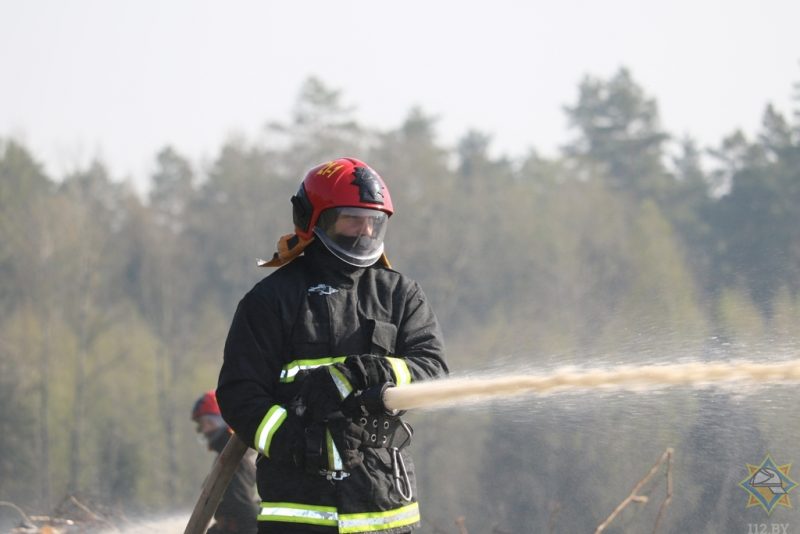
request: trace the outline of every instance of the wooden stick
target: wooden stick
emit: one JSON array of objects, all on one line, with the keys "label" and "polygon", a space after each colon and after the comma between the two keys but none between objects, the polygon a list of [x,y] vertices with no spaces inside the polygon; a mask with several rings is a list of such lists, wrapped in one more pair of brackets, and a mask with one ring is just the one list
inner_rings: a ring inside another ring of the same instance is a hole
[{"label": "wooden stick", "polygon": [[673,484],[672,483],[672,465],[673,459],[672,454],[672,449],[666,449],[669,454],[666,476],[667,482],[667,492],[665,498],[660,507],[659,510],[654,527],[653,534],[658,532],[665,509],[670,504],[672,497]]},{"label": "wooden stick", "polygon": [[667,496],[662,504],[657,517],[655,528],[657,530],[661,521],[663,512],[666,507],[671,500],[672,492],[671,475],[673,448],[667,448],[658,461],[653,466],[650,470],[634,487],[629,496],[624,499],[615,509],[608,518],[597,527],[594,534],[598,534],[605,530],[618,514],[632,502],[647,502],[647,498],[639,495],[638,493],[645,484],[653,477],[664,462],[667,462]]},{"label": "wooden stick", "polygon": [[0,506],[8,507],[14,509],[23,519],[24,524],[27,526],[32,526],[33,524],[31,519],[20,507],[13,503],[8,501],[0,501]]},{"label": "wooden stick", "polygon": [[204,483],[201,494],[194,508],[185,530],[183,534],[204,534],[218,506],[220,501],[248,447],[237,435],[233,434],[215,462],[211,471]]},{"label": "wooden stick", "polygon": [[110,526],[112,530],[119,530],[116,526],[106,519],[100,516],[95,513],[85,505],[78,500],[74,495],[69,495],[68,498],[71,502],[84,512],[91,520],[104,523]]}]

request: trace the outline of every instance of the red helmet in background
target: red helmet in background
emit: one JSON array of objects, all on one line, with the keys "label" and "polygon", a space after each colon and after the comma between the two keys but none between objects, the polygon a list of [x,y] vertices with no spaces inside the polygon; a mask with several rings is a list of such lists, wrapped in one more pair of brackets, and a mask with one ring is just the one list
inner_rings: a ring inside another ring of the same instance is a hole
[{"label": "red helmet in background", "polygon": [[192,412],[192,420],[197,421],[201,416],[208,415],[214,415],[221,416],[221,412],[217,400],[215,391],[213,390],[205,393],[199,398],[198,398],[193,407]]},{"label": "red helmet in background", "polygon": [[[364,162],[353,158],[341,158],[314,167],[306,175],[296,195],[292,197],[293,217],[297,235],[304,239],[309,239],[315,234],[332,253],[347,263],[362,267],[374,264],[383,252],[383,241],[388,217],[393,214],[393,206],[388,189],[380,176]],[[357,218],[364,221],[362,230],[343,233],[337,221],[346,219],[351,220]]]}]

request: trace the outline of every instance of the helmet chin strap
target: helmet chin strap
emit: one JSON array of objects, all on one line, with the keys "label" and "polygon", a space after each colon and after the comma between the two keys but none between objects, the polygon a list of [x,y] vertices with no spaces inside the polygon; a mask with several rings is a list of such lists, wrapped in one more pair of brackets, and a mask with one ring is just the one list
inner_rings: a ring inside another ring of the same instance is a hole
[{"label": "helmet chin strap", "polygon": [[372,239],[364,234],[360,233],[356,236],[347,236],[343,235],[336,238],[335,240],[340,247],[346,250],[355,251],[359,251],[362,245],[366,244],[365,240]]},{"label": "helmet chin strap", "polygon": [[363,235],[362,233],[359,233],[358,237],[356,239],[353,244],[353,249],[356,250],[359,248]]}]

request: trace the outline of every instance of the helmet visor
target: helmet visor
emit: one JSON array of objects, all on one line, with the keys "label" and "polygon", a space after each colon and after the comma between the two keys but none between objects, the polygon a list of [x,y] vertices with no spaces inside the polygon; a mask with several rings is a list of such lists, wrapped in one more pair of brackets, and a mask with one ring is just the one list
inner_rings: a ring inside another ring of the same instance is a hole
[{"label": "helmet visor", "polygon": [[380,258],[384,248],[384,238],[387,226],[388,216],[385,212],[373,209],[350,207],[334,207],[326,210],[321,213],[316,226],[314,232],[328,249],[341,260],[355,266],[364,267],[372,265]]}]

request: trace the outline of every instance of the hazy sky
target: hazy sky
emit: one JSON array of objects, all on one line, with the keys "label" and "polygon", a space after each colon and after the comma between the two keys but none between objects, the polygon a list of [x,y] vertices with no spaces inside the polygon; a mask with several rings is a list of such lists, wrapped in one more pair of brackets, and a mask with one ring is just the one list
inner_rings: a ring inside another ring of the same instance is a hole
[{"label": "hazy sky", "polygon": [[789,114],[793,83],[800,80],[800,0],[679,0],[419,1],[390,2],[350,0],[323,1],[79,0],[0,0],[0,137],[14,136],[25,141],[54,177],[99,156],[108,163],[115,177],[131,176],[140,181],[150,171],[155,152],[168,142],[196,162],[211,160],[225,138],[236,132],[254,139],[268,120],[287,120],[302,82],[312,74],[343,93],[344,101],[355,106],[361,123],[381,128],[397,127],[413,105],[439,117],[440,141],[452,144],[471,127],[492,134],[494,152],[520,157],[530,146],[550,155],[571,138],[562,106],[576,102],[578,84],[585,74],[606,78],[626,65],[638,83],[659,102],[664,128],[677,135],[689,133],[705,145],[714,144],[738,127],[755,134],[767,102]]}]

